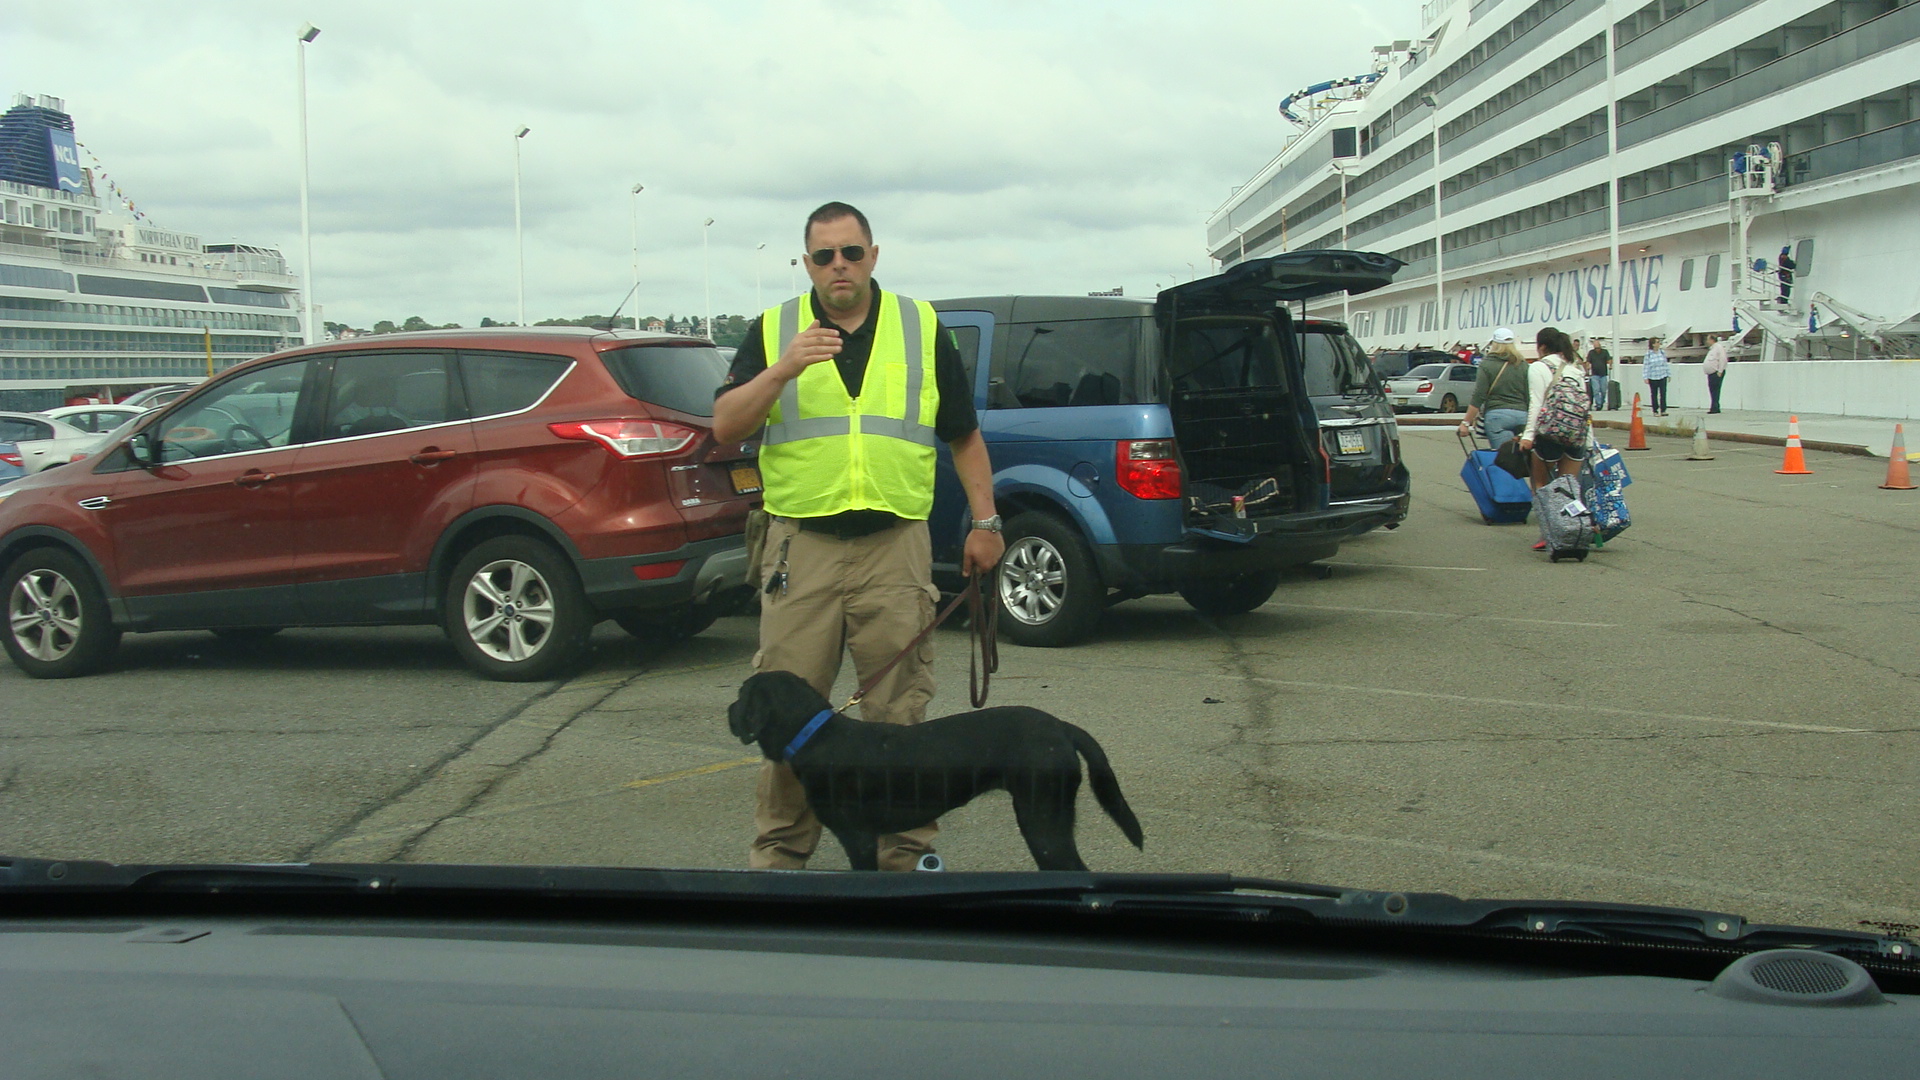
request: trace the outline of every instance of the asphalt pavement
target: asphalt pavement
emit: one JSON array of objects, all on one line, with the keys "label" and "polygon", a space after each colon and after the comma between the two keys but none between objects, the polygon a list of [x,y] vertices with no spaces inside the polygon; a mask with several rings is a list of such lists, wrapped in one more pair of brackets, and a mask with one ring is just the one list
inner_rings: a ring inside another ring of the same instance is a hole
[{"label": "asphalt pavement", "polygon": [[[1777,476],[1778,447],[1716,443],[1714,461],[1688,461],[1689,441],[1654,434],[1651,450],[1630,454],[1632,528],[1581,564],[1551,564],[1530,549],[1534,526],[1484,526],[1457,476],[1460,450],[1450,430],[1408,427],[1402,438],[1416,480],[1409,522],[1345,545],[1326,580],[1292,575],[1268,604],[1244,617],[1204,619],[1173,596],[1116,605],[1091,643],[1056,651],[1004,645],[991,703],[1036,705],[1082,726],[1102,741],[1147,835],[1136,852],[1083,792],[1077,834],[1085,860],[1098,870],[1192,870],[1481,896],[1570,897],[1710,907],[1764,921],[1920,926],[1920,866],[1906,842],[1919,781],[1920,583],[1912,572],[1920,493],[1879,491],[1885,460],[1810,451],[1811,476]],[[603,625],[593,666],[562,683],[513,686],[470,677],[434,630],[290,631],[255,649],[233,649],[201,633],[130,637],[119,669],[84,681],[40,684],[0,669],[0,851],[113,859],[376,860],[743,867],[758,760],[725,731],[725,707],[749,668],[758,622],[737,616],[684,643],[649,648]],[[1005,795],[991,794],[944,820],[938,847],[956,869],[1030,868]],[[965,632],[937,633],[938,714],[965,709]],[[828,836],[812,865],[844,869],[845,859]]]}]

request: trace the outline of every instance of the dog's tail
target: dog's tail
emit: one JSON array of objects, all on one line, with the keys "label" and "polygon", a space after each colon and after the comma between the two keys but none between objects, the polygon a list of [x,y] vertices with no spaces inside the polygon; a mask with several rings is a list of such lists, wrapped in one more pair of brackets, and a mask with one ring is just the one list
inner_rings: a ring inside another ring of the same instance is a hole
[{"label": "dog's tail", "polygon": [[1143,849],[1143,830],[1122,793],[1116,777],[1101,746],[1092,735],[1076,726],[1063,721],[1067,729],[1069,738],[1078,753],[1086,759],[1090,785],[1099,804],[1135,847]]}]

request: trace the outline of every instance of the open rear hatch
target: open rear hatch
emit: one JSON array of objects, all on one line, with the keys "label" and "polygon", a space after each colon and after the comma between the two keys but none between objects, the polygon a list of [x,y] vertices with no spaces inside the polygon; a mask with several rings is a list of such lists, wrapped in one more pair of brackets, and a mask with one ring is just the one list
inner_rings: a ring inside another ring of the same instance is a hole
[{"label": "open rear hatch", "polygon": [[1363,293],[1389,284],[1401,261],[1370,252],[1314,250],[1285,253],[1245,262],[1213,277],[1179,285],[1159,293],[1156,314],[1162,332],[1166,393],[1186,484],[1186,519],[1190,532],[1226,539],[1248,541],[1274,519],[1325,508],[1329,459],[1321,444],[1318,420],[1307,388],[1298,342],[1291,340],[1292,320],[1284,304],[1340,292]]}]

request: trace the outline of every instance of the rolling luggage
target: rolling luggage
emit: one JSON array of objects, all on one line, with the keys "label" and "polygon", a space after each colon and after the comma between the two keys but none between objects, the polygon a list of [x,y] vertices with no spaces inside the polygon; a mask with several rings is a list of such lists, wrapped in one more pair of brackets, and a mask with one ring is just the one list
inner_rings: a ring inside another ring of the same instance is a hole
[{"label": "rolling luggage", "polygon": [[1595,532],[1594,546],[1599,547],[1626,530],[1632,522],[1624,497],[1624,487],[1633,483],[1620,452],[1605,444],[1593,443],[1580,475],[1581,495],[1594,520]]},{"label": "rolling luggage", "polygon": [[1538,492],[1548,554],[1553,563],[1566,558],[1584,562],[1594,530],[1593,516],[1581,498],[1579,479],[1574,476],[1561,475],[1556,477]]},{"label": "rolling luggage", "polygon": [[1478,447],[1477,440],[1461,438],[1466,459],[1461,471],[1461,479],[1476,502],[1484,522],[1490,524],[1525,523],[1532,509],[1532,494],[1528,484],[1494,465],[1494,451]]}]

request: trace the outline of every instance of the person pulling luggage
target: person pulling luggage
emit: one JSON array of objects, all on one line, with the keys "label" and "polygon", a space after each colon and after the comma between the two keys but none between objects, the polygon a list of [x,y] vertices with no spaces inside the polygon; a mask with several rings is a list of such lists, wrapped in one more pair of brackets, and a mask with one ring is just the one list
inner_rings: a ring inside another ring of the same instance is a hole
[{"label": "person pulling luggage", "polygon": [[1584,460],[1590,438],[1591,405],[1583,367],[1576,358],[1576,350],[1567,334],[1554,327],[1543,327],[1535,337],[1539,359],[1528,368],[1529,408],[1519,445],[1532,453],[1532,484],[1542,537],[1533,550],[1546,550],[1554,538],[1549,518],[1559,507],[1550,507],[1541,493],[1555,476],[1576,477]]}]

